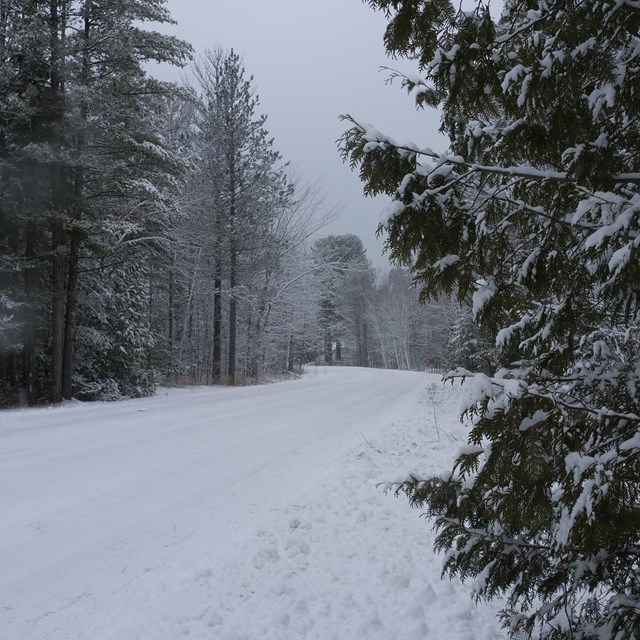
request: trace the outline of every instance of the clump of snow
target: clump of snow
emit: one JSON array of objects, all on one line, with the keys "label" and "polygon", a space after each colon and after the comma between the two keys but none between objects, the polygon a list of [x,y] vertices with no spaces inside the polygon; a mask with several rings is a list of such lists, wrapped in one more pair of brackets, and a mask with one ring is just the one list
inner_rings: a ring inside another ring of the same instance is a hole
[{"label": "clump of snow", "polygon": [[491,299],[495,295],[497,288],[494,280],[492,277],[489,281],[482,285],[474,292],[472,300],[472,310],[473,318],[476,319],[478,315],[484,307]]},{"label": "clump of snow", "polygon": [[433,265],[433,268],[440,271],[443,271],[450,266],[460,261],[460,256],[451,254],[453,255],[448,255],[435,262]]},{"label": "clump of snow", "polygon": [[382,213],[380,217],[380,223],[385,227],[391,220],[404,211],[406,205],[400,201],[394,200]]},{"label": "clump of snow", "polygon": [[540,423],[545,421],[549,417],[549,413],[541,410],[537,410],[532,416],[524,418],[519,426],[519,431],[524,432],[535,426]]},{"label": "clump of snow", "polygon": [[457,450],[456,457],[479,454],[484,452],[484,448],[476,445],[467,444],[462,446]]}]

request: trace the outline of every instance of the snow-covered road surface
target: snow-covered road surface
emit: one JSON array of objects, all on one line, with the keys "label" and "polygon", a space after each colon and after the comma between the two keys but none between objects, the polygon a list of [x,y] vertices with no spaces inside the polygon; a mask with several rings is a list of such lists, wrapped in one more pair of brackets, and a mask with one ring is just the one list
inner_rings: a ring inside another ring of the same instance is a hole
[{"label": "snow-covered road surface", "polygon": [[474,609],[466,587],[439,581],[440,560],[431,556],[429,527],[404,501],[385,494],[375,485],[419,469],[424,475],[447,467],[464,434],[455,417],[457,389],[443,389],[435,375],[360,369],[321,368],[296,381],[254,388],[161,390],[157,397],[114,404],[91,404],[0,412],[0,640],[175,640],[179,637],[238,640],[312,638],[416,640],[432,637],[466,640],[496,638],[498,626],[491,611]]}]

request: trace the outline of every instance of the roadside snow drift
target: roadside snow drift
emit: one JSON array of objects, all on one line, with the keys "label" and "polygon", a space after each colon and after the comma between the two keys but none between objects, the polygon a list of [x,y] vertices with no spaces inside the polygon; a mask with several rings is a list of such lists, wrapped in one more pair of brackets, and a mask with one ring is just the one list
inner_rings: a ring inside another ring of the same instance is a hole
[{"label": "roadside snow drift", "polygon": [[439,579],[441,559],[432,555],[430,526],[405,500],[386,493],[377,485],[416,472],[426,475],[447,469],[465,434],[456,417],[460,388],[443,387],[437,375],[347,368],[320,368],[295,381],[254,388],[206,388],[161,390],[155,398],[111,404],[81,404],[51,408],[0,412],[0,638],[4,640],[213,640],[295,639],[492,640],[502,637],[494,608],[474,607],[467,587]]}]

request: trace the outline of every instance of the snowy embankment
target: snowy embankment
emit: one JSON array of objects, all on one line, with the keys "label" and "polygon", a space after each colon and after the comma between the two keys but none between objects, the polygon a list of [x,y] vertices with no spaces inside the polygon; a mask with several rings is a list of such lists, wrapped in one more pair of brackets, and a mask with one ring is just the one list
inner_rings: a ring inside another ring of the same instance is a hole
[{"label": "snowy embankment", "polygon": [[5,640],[78,640],[287,639],[482,640],[502,637],[492,609],[474,607],[467,587],[439,579],[441,560],[432,554],[430,526],[406,503],[375,486],[415,470],[428,474],[448,467],[465,434],[456,417],[460,389],[442,386],[437,375],[324,367],[298,380],[264,387],[168,390],[149,400],[0,412],[0,639]]}]

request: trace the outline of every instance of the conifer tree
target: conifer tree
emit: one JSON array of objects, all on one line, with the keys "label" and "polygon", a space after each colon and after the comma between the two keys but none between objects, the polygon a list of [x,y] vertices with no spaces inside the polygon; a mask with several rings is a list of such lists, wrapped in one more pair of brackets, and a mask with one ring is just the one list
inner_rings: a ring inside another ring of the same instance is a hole
[{"label": "conifer tree", "polygon": [[208,186],[207,202],[210,234],[215,243],[213,250],[215,265],[214,281],[213,380],[219,381],[222,371],[222,330],[223,284],[227,284],[228,297],[227,334],[227,382],[235,385],[238,356],[238,319],[243,287],[248,284],[251,272],[268,248],[270,231],[277,212],[288,205],[292,195],[292,189],[283,170],[283,163],[266,128],[267,117],[258,113],[260,102],[253,85],[253,77],[247,77],[241,57],[232,50],[228,53],[219,49],[208,51],[195,68],[202,103],[200,127],[203,133],[202,156],[204,160],[201,182]]},{"label": "conifer tree", "polygon": [[470,309],[466,307],[458,310],[449,337],[447,348],[447,357],[446,364],[449,369],[462,368],[472,372],[493,373],[496,365],[495,350],[493,343],[484,336],[480,327],[474,322]]},{"label": "conifer tree", "polygon": [[413,276],[427,298],[450,292],[472,307],[474,320],[484,333],[496,339],[498,367],[491,375],[456,371],[473,390],[466,415],[470,440],[448,478],[411,478],[400,487],[436,521],[438,549],[447,552],[444,569],[450,575],[473,580],[478,599],[506,595],[503,622],[513,637],[636,639],[640,634],[640,192],[640,7],[636,1],[508,0],[498,22],[483,2],[466,12],[447,0],[367,0],[390,18],[384,42],[389,53],[418,61],[420,76],[395,75],[421,106],[439,106],[450,147],[444,154],[416,145],[400,145],[378,131],[353,119],[342,141],[343,154],[360,170],[367,194],[386,193],[394,199],[386,227],[392,257],[413,264]]},{"label": "conifer tree", "polygon": [[[313,248],[313,253],[316,266],[316,285],[318,297],[318,322],[323,334],[324,363],[331,364],[334,360],[341,362],[343,358],[342,349],[346,337],[352,334],[356,344],[354,350],[357,354],[354,362],[360,364],[360,358],[368,351],[366,323],[366,301],[361,294],[373,285],[366,253],[361,238],[352,234],[346,234],[335,236],[327,236],[316,241]],[[365,287],[355,292],[353,287],[347,292],[348,286],[366,283]],[[346,317],[351,315],[351,324]],[[361,283],[354,282],[360,277]]]},{"label": "conifer tree", "polygon": [[106,3],[95,0],[19,0],[1,3],[0,80],[0,249],[6,258],[0,266],[1,288],[8,293],[0,307],[5,322],[22,327],[19,341],[13,330],[8,348],[0,344],[0,384],[6,388],[9,400],[19,387],[25,388],[29,404],[45,399],[55,402],[71,397],[77,370],[74,354],[81,290],[88,290],[82,274],[91,273],[94,286],[104,258],[116,250],[116,246],[105,247],[104,241],[133,242],[151,231],[167,207],[162,198],[175,186],[182,167],[163,143],[161,133],[154,128],[153,117],[160,107],[159,97],[173,91],[172,86],[152,80],[145,72],[143,64],[152,60],[181,65],[190,55],[189,45],[147,29],[145,23],[171,21],[163,0],[114,0]]}]

